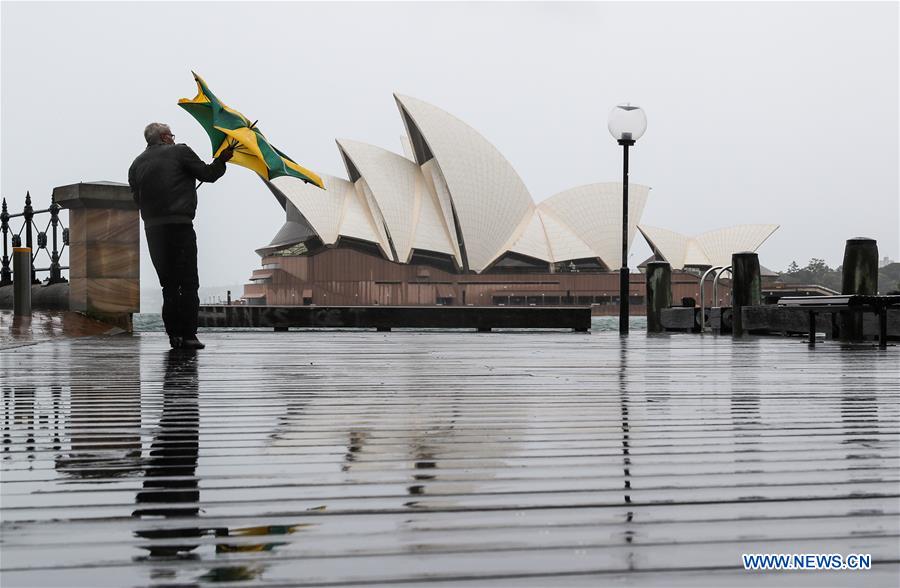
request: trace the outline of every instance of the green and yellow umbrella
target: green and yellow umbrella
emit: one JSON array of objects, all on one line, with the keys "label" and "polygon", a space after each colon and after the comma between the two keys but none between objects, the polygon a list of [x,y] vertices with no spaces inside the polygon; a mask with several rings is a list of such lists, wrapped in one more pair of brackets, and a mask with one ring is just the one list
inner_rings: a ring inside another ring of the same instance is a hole
[{"label": "green and yellow umbrella", "polygon": [[228,147],[234,147],[234,154],[231,162],[252,170],[268,181],[281,176],[291,176],[324,189],[323,181],[317,174],[301,166],[285,154],[270,144],[260,130],[243,115],[222,103],[210,90],[202,78],[192,71],[198,90],[197,96],[192,99],[181,98],[177,103],[194,117],[203,127],[209,136],[212,144],[213,155],[217,156]]}]

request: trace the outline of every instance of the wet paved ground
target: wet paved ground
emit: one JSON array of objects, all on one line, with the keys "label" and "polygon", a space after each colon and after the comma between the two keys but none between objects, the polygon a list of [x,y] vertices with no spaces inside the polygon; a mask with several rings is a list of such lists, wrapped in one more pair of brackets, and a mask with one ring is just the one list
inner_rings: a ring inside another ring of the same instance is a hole
[{"label": "wet paved ground", "polygon": [[13,348],[62,338],[109,335],[124,333],[122,329],[89,318],[77,312],[61,311],[35,311],[32,316],[15,316],[11,310],[0,310],[0,351]]},{"label": "wet paved ground", "polygon": [[[230,581],[284,586],[371,584],[505,586],[635,585],[898,586],[900,568],[900,349],[844,348],[830,342],[811,351],[797,339],[748,339],[633,334],[624,342],[614,333],[206,333],[207,351],[169,352],[163,334],[56,340],[0,351],[2,402],[2,586],[176,586]],[[871,553],[871,571],[751,573],[742,569],[741,553]]]}]

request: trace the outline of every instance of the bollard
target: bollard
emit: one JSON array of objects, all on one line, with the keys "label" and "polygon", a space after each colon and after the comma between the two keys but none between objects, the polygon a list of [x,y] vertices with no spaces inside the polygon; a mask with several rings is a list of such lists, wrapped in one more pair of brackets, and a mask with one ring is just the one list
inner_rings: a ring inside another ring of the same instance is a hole
[{"label": "bollard", "polygon": [[732,305],[733,309],[732,322],[732,333],[735,338],[742,337],[744,333],[742,315],[742,307],[747,306],[756,306],[761,304],[762,298],[760,268],[757,254],[753,252],[741,252],[732,254]]},{"label": "bollard", "polygon": [[[859,237],[846,240],[842,274],[842,288],[841,293],[847,295],[876,295],[878,291],[878,252],[877,243],[874,239]],[[862,319],[862,313],[843,311],[841,315],[841,323],[840,338],[844,341],[859,341],[863,340]]]},{"label": "bollard", "polygon": [[672,306],[671,271],[670,263],[663,261],[652,261],[646,265],[646,301],[647,333],[656,333],[664,331],[661,321],[661,311]]},{"label": "bollard", "polygon": [[30,316],[32,304],[31,296],[32,292],[32,266],[31,249],[26,247],[13,247],[14,315],[19,316]]}]

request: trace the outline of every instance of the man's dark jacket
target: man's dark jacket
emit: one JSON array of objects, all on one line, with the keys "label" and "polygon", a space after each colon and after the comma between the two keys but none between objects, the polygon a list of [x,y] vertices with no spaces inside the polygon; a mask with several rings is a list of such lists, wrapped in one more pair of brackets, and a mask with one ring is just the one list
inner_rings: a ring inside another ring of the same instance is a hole
[{"label": "man's dark jacket", "polygon": [[224,159],[218,158],[208,165],[201,160],[190,147],[184,144],[158,144],[148,146],[146,150],[136,158],[129,170],[129,183],[133,197],[140,211],[146,228],[173,223],[191,223],[195,215],[197,203],[196,181],[214,182],[224,174],[226,165]]}]

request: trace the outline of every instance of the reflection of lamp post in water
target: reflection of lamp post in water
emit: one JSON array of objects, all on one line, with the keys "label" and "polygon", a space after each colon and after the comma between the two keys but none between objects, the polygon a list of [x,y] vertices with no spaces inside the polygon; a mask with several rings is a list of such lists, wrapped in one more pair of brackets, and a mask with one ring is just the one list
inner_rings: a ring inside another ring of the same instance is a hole
[{"label": "reflection of lamp post in water", "polygon": [[630,280],[627,257],[628,245],[628,189],[629,181],[628,150],[645,132],[647,124],[646,116],[640,107],[625,104],[616,106],[610,111],[608,119],[608,129],[611,134],[623,148],[624,157],[623,174],[622,248],[622,263],[620,273],[620,334],[629,334],[629,300]]},{"label": "reflection of lamp post in water", "polygon": [[[619,384],[622,442],[623,490],[624,503],[629,509],[626,513],[626,529],[624,533],[625,542],[630,545],[633,541],[635,532],[631,527],[634,517],[634,513],[631,509],[632,477],[630,472],[632,463],[630,450],[631,446],[630,426],[627,379],[626,375],[627,367],[627,339],[623,339],[620,351]],[[634,551],[629,551],[628,556],[628,564],[629,570],[634,570]]]}]

